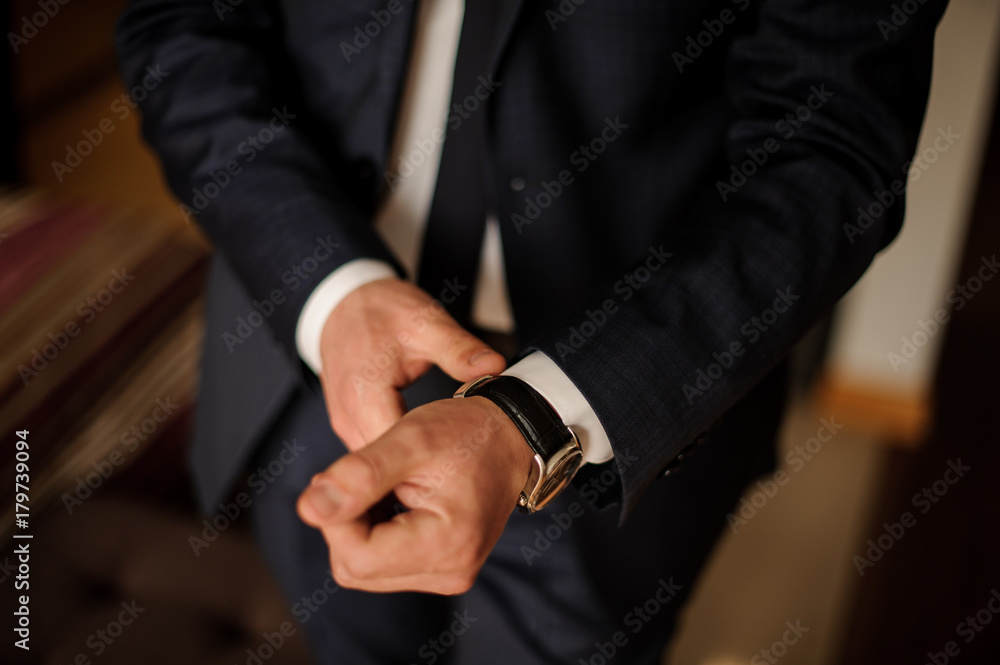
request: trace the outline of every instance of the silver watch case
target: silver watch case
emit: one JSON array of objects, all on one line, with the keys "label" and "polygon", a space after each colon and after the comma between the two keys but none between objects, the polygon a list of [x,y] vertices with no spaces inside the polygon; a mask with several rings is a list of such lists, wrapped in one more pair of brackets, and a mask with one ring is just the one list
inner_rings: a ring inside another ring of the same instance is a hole
[{"label": "silver watch case", "polygon": [[[539,453],[535,453],[526,483],[517,500],[517,507],[520,512],[530,514],[542,509],[558,495],[568,485],[584,463],[581,445],[577,436],[570,426],[565,426],[570,436],[560,449],[547,460]],[[478,384],[493,377],[489,375],[464,383],[455,393],[454,398],[465,398],[466,392]]]},{"label": "silver watch case", "polygon": [[571,437],[556,453],[547,460],[539,453],[535,453],[526,483],[518,499],[517,506],[520,511],[529,514],[542,509],[562,491],[571,481],[583,464],[582,450],[576,434],[571,428],[567,427]]}]

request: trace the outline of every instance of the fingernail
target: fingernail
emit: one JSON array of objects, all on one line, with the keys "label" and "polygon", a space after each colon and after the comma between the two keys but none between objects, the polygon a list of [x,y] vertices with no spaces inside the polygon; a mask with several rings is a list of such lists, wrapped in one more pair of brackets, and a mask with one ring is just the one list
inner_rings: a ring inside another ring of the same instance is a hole
[{"label": "fingernail", "polygon": [[314,481],[310,486],[308,492],[308,499],[317,513],[323,517],[328,518],[335,516],[339,507],[340,502],[338,493],[330,483],[322,481]]},{"label": "fingernail", "polygon": [[473,355],[469,360],[469,365],[474,366],[486,358],[493,354],[488,350],[483,350]]}]

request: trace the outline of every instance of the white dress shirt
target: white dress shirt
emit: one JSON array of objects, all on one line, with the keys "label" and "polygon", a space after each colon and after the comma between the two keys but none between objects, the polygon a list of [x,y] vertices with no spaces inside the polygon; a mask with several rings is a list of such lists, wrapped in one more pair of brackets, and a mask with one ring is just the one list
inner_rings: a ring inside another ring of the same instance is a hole
[{"label": "white dress shirt", "polygon": [[[415,273],[438,173],[465,0],[428,0],[419,5],[413,50],[389,167],[394,170],[393,186],[376,216],[375,228],[410,275]],[[541,394],[579,437],[585,462],[600,463],[614,457],[608,437],[597,416],[577,387],[547,355],[535,351],[502,373],[520,378]],[[356,288],[373,281],[397,276],[393,268],[381,260],[357,259],[340,266],[318,284],[305,303],[296,326],[296,344],[299,355],[314,372],[321,373],[320,338],[326,319],[341,300]],[[514,326],[506,285],[498,220],[488,217],[479,270],[473,294],[472,319],[480,328],[510,333]]]}]

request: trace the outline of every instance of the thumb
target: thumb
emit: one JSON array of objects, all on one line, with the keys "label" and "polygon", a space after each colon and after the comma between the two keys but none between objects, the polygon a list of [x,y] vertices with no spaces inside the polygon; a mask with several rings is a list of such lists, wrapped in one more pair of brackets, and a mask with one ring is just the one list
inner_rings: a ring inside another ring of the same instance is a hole
[{"label": "thumb", "polygon": [[301,495],[297,505],[299,516],[307,523],[315,527],[348,522],[363,514],[405,480],[414,467],[416,460],[408,445],[394,438],[381,438],[361,450],[345,455],[324,471],[314,476],[311,483]]},{"label": "thumb", "polygon": [[425,342],[428,347],[429,359],[437,365],[452,378],[461,382],[466,382],[487,374],[498,374],[506,368],[506,362],[503,356],[495,351],[484,342],[463,328],[449,317],[438,321],[427,331]]}]

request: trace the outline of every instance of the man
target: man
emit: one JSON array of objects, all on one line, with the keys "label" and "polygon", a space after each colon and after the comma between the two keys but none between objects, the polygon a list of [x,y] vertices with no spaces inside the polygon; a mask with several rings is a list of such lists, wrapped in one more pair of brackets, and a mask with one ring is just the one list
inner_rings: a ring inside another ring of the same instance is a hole
[{"label": "man", "polygon": [[[784,0],[695,2],[470,2],[464,12],[445,2],[301,2],[136,0],[118,26],[118,44],[127,81],[159,66],[166,81],[142,103],[145,135],[161,156],[171,186],[217,245],[194,469],[205,508],[211,511],[253,449],[260,468],[278,467],[252,506],[255,528],[321,663],[533,663],[656,662],[727,513],[747,482],[773,466],[773,442],[783,399],[782,357],[829,309],[900,229],[903,205],[882,206],[857,233],[856,216],[898,180],[914,150],[926,103],[934,30],[945,4],[930,0],[902,14],[887,3]],[[492,317],[515,348],[501,355],[469,330]],[[502,255],[504,268],[480,273],[477,259]],[[457,384],[505,372],[473,386],[452,400]],[[425,112],[438,119],[425,131],[412,129]],[[516,502],[533,515],[510,514]]]}]

